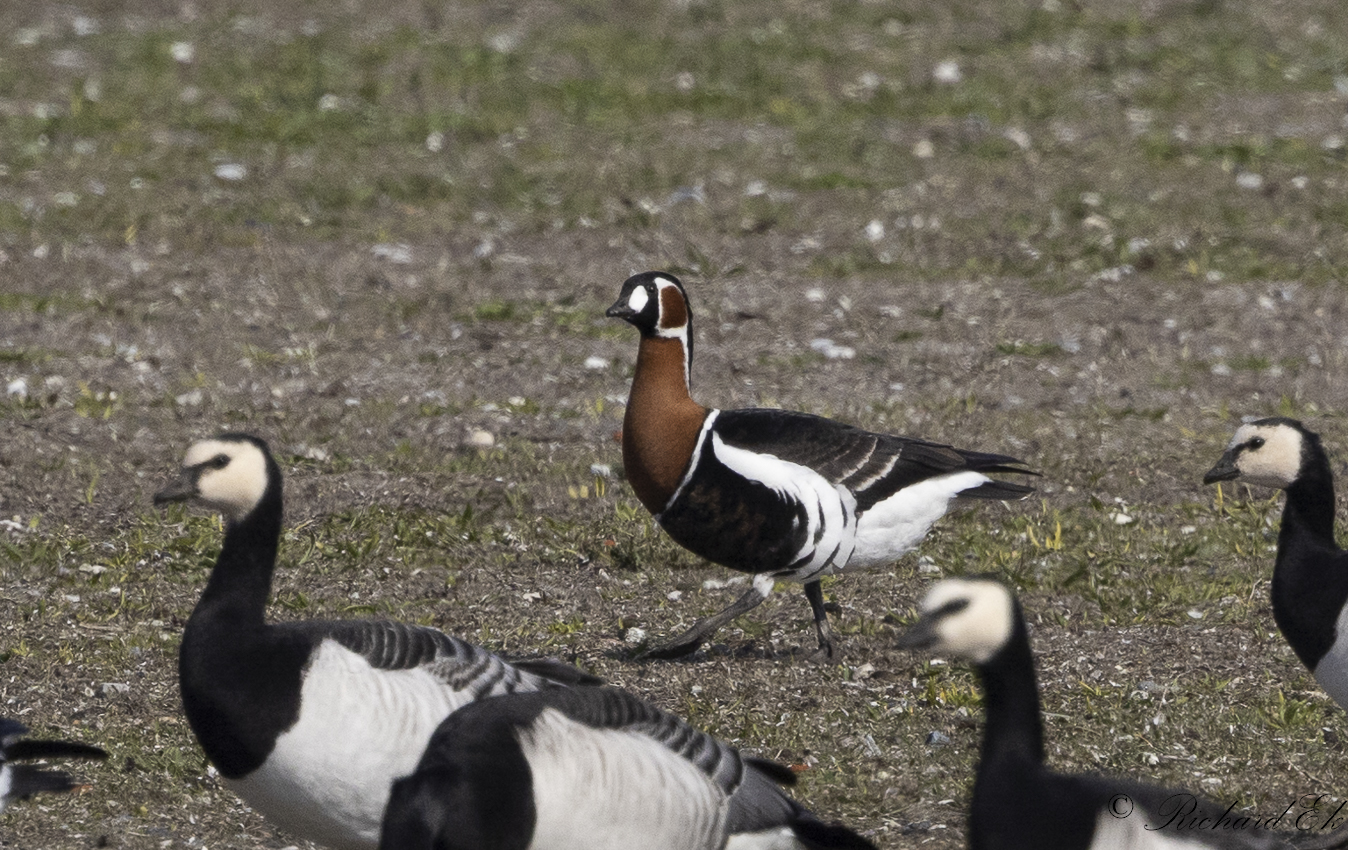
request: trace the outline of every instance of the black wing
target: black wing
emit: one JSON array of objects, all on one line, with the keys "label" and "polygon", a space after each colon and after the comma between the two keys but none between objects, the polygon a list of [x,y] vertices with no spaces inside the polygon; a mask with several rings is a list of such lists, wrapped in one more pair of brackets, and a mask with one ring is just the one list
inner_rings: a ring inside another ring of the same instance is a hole
[{"label": "black wing", "polygon": [[569,718],[598,728],[622,729],[649,736],[707,773],[730,796],[727,829],[733,835],[789,827],[806,846],[816,850],[875,850],[875,845],[844,826],[825,824],[782,791],[780,786],[795,784],[795,774],[788,768],[769,760],[742,757],[735,748],[695,728],[679,718],[654,707],[624,691],[612,688],[593,688],[580,690],[554,691],[537,694],[542,703],[566,714]]},{"label": "black wing", "polygon": [[561,662],[548,659],[512,664],[481,647],[432,628],[389,621],[344,620],[288,623],[283,626],[303,633],[316,642],[327,638],[362,656],[375,668],[393,670],[427,667],[455,690],[471,690],[476,699],[492,694],[536,689],[553,685],[588,684],[594,677]]},{"label": "black wing", "polygon": [[[712,431],[728,445],[769,455],[812,468],[832,484],[846,486],[856,496],[858,514],[907,486],[938,476],[966,470],[984,473],[1005,473],[1038,474],[1026,469],[1022,461],[1006,455],[969,451],[916,439],[875,433],[812,414],[771,409],[746,409],[719,412]],[[1020,499],[1034,490],[1028,486],[997,481],[963,492],[964,496],[1000,499]]]},{"label": "black wing", "polygon": [[543,706],[556,709],[571,719],[595,728],[618,729],[648,736],[678,755],[699,767],[729,794],[739,787],[745,772],[745,765],[736,749],[697,729],[682,720],[647,703],[620,689],[603,687],[595,688],[556,690],[538,694]]}]

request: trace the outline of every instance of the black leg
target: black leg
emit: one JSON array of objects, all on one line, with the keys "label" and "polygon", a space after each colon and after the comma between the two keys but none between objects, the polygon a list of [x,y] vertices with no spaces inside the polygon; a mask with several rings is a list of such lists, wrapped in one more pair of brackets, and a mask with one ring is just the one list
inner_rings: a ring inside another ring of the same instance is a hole
[{"label": "black leg", "polygon": [[834,635],[825,610],[820,581],[816,580],[805,583],[804,588],[805,594],[811,606],[819,644],[819,650],[810,656],[811,660],[823,662],[832,662],[838,660],[840,655]]},{"label": "black leg", "polygon": [[717,614],[699,620],[683,634],[663,644],[650,648],[641,654],[641,658],[668,659],[681,657],[695,651],[721,627],[745,613],[755,608],[765,600],[771,591],[773,584],[772,580],[762,581],[756,578],[752,587],[738,598],[735,602]]}]

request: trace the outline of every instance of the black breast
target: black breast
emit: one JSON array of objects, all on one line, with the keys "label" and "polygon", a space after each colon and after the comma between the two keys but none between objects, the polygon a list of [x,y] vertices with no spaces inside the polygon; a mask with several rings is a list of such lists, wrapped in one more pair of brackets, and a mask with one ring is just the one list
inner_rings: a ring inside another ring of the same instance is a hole
[{"label": "black breast", "polygon": [[745,478],[729,469],[715,457],[712,445],[709,441],[704,446],[699,462],[679,495],[656,519],[676,542],[698,555],[720,565],[751,574],[772,572],[790,567],[807,539],[807,513],[801,504],[760,483]]},{"label": "black breast", "polygon": [[295,723],[299,716],[302,673],[315,644],[303,634],[274,627],[239,630],[233,633],[212,621],[205,629],[190,620],[179,651],[180,684],[185,714],[206,755],[225,778],[241,778],[261,766],[274,748],[277,737]]}]

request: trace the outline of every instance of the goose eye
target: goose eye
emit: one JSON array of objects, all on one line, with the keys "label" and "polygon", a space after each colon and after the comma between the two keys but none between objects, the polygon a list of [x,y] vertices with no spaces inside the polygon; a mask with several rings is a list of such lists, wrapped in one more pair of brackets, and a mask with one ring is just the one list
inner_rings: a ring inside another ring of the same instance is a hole
[{"label": "goose eye", "polygon": [[228,465],[230,461],[230,457],[225,454],[219,454],[208,462],[208,466],[213,469],[221,469]]},{"label": "goose eye", "polygon": [[1247,445],[1251,449],[1256,450],[1264,446],[1266,441],[1261,437],[1253,437]]}]

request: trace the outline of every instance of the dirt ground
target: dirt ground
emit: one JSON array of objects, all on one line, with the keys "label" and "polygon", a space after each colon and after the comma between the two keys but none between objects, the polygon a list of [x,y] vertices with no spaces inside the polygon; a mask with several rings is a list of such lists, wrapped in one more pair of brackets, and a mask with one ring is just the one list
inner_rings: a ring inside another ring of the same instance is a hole
[{"label": "dirt ground", "polygon": [[[1348,452],[1348,352],[1342,159],[1320,140],[1341,130],[1342,96],[1232,89],[1184,118],[1190,137],[1215,145],[1274,138],[1294,116],[1313,153],[1268,153],[1260,189],[1239,187],[1219,154],[1152,175],[1135,151],[1111,161],[1089,141],[1055,156],[981,159],[967,124],[940,116],[859,130],[876,145],[895,136],[911,171],[887,187],[797,189],[770,214],[744,208],[751,168],[708,176],[683,203],[652,191],[658,211],[638,216],[643,192],[614,177],[618,218],[554,227],[545,213],[496,208],[436,222],[437,208],[383,201],[360,223],[316,231],[262,220],[193,218],[291,191],[287,180],[258,178],[223,201],[205,198],[211,177],[175,178],[167,161],[157,186],[174,221],[148,219],[139,238],[85,237],[56,211],[63,159],[5,168],[0,203],[40,198],[53,212],[0,227],[0,674],[4,710],[38,731],[107,746],[110,762],[73,768],[90,785],[81,795],[19,804],[0,823],[0,847],[285,848],[294,846],[219,784],[185,728],[176,691],[176,640],[219,546],[213,520],[185,511],[154,512],[149,503],[194,438],[243,429],[268,438],[287,473],[287,532],[276,582],[275,617],[387,616],[427,622],[508,653],[560,655],[759,754],[804,766],[799,793],[822,816],[848,821],[884,847],[959,847],[981,723],[974,679],[895,650],[894,637],[934,575],[1000,569],[1023,593],[1039,658],[1052,760],[1064,768],[1151,776],[1264,812],[1304,794],[1344,794],[1340,715],[1276,634],[1266,599],[1278,505],[1264,491],[1226,510],[1200,482],[1242,416],[1288,414],[1322,432],[1341,475]],[[843,576],[827,587],[847,656],[838,667],[810,666],[808,608],[792,586],[685,663],[631,661],[633,627],[668,635],[733,598],[732,574],[682,554],[652,527],[622,479],[617,431],[637,349],[634,331],[602,315],[629,273],[663,267],[682,275],[695,306],[694,395],[712,407],[772,405],[821,413],[857,424],[1019,457],[1044,474],[1031,500],[959,511],[893,570]],[[132,15],[167,48],[180,31],[229,44],[229,16],[150,2],[83,10],[103,24],[80,48],[109,63],[98,44]],[[670,119],[656,156],[710,156],[762,129],[758,120]],[[472,25],[488,32],[496,20],[566,20],[566,8],[482,5]],[[1097,127],[1087,110],[1078,127],[1126,139],[1124,97]],[[10,80],[0,106],[29,116],[32,97]],[[1135,4],[1140,21],[1164,31],[1167,4]],[[100,136],[97,167],[111,187],[115,142]],[[1119,262],[1072,249],[1110,235]],[[3,14],[17,34],[50,18],[11,9]],[[135,149],[120,177],[149,170],[155,154]],[[911,145],[925,138],[952,151],[929,160]],[[1284,14],[1339,20],[1314,3]],[[1040,222],[1023,239],[1009,222],[1020,214]],[[73,39],[69,14],[47,46]],[[439,543],[408,542],[407,529],[423,529]],[[1031,124],[1036,139],[1050,135],[1051,115]],[[1098,168],[1102,202],[1083,176]]]}]

